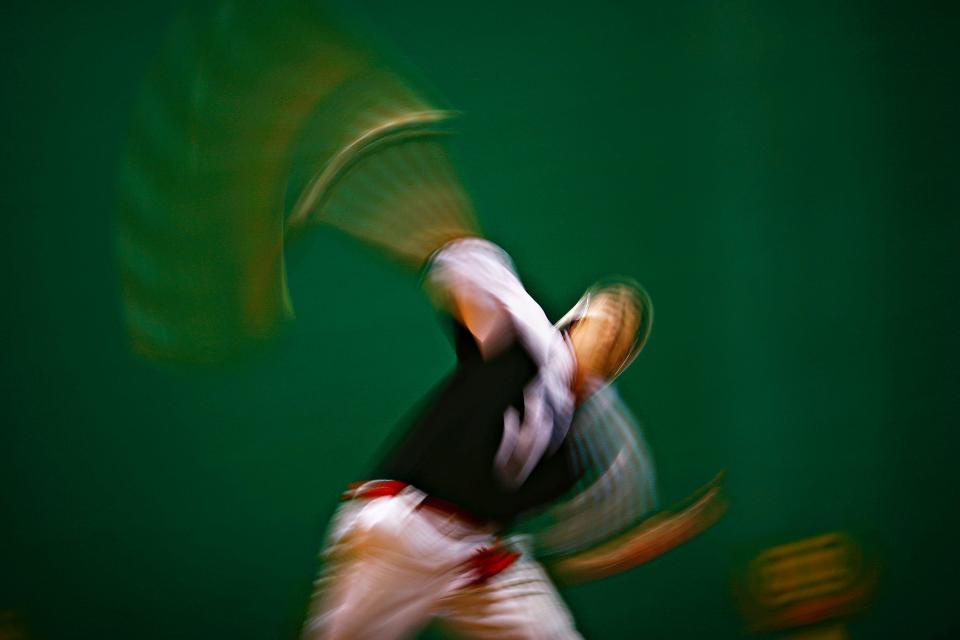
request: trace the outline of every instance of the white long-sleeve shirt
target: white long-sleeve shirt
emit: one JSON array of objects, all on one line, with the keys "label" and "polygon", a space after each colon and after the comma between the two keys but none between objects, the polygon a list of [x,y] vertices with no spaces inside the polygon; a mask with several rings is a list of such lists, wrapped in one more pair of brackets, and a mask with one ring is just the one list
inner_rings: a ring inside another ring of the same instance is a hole
[{"label": "white long-sleeve shirt", "polygon": [[505,486],[516,487],[522,484],[545,453],[556,448],[566,435],[575,408],[571,385],[576,361],[568,341],[550,322],[542,309],[523,287],[507,254],[495,244],[479,238],[466,238],[449,243],[434,254],[427,275],[427,284],[435,294],[468,298],[473,306],[481,309],[480,319],[470,328],[485,359],[515,339],[520,341],[538,367],[538,374],[524,390],[524,407],[523,416],[513,407],[507,408],[503,420],[503,436],[495,458],[495,472]]}]

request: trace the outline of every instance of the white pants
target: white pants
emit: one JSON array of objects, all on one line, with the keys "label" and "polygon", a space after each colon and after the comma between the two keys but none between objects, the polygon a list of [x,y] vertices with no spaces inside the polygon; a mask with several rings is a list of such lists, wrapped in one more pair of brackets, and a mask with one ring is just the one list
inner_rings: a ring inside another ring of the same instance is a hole
[{"label": "white pants", "polygon": [[511,539],[508,543],[522,555],[507,569],[476,585],[476,575],[463,569],[478,551],[496,544],[494,533],[465,525],[462,520],[447,517],[429,509],[416,509],[425,495],[410,486],[396,496],[352,500],[341,507],[334,520],[330,542],[324,556],[327,566],[317,583],[303,635],[304,640],[344,640],[409,638],[436,616],[458,636],[470,638],[525,639],[580,639],[569,613],[543,569],[523,549],[522,541]]}]

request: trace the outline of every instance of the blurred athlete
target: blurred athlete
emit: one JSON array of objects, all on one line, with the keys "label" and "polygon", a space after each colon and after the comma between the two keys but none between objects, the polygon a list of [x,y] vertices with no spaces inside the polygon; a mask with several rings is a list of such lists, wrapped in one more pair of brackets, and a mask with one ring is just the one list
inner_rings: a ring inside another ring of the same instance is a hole
[{"label": "blurred athlete", "polygon": [[457,368],[381,462],[370,480],[352,486],[335,518],[326,555],[329,566],[319,581],[305,629],[305,638],[401,638],[412,634],[436,616],[461,636],[479,638],[580,638],[566,607],[543,570],[521,543],[500,536],[517,516],[541,508],[568,492],[581,475],[567,435],[576,406],[623,368],[642,345],[643,299],[641,292],[623,283],[597,289],[577,306],[563,331],[556,329],[521,284],[507,255],[493,243],[477,238],[465,238],[447,244],[430,259],[425,281],[432,295],[455,319]]},{"label": "blurred athlete", "polygon": [[[658,512],[652,461],[638,425],[610,383],[642,348],[651,327],[652,307],[641,288],[622,282],[592,287],[555,329],[520,284],[509,258],[481,235],[469,198],[459,181],[444,143],[456,113],[439,105],[392,68],[389,59],[335,24],[313,0],[286,0],[276,3],[219,0],[188,10],[176,24],[144,84],[120,178],[121,210],[116,230],[125,324],[132,348],[145,357],[184,364],[226,363],[273,336],[294,315],[285,259],[287,248],[316,225],[335,227],[415,270],[425,269],[428,289],[455,321],[458,365],[368,479],[351,488],[333,524],[325,566],[304,632],[307,638],[390,638],[408,635],[436,616],[468,637],[577,637],[572,621],[538,561],[563,581],[591,580],[629,569],[700,533],[724,511],[717,483],[679,512]],[[534,529],[524,539],[512,535],[519,525]]]}]

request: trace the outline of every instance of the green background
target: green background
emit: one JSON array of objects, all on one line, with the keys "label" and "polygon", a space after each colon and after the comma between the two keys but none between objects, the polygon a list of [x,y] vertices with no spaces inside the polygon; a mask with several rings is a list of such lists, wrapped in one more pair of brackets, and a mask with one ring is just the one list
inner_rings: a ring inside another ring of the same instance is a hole
[{"label": "green background", "polygon": [[[729,470],[730,513],[702,538],[628,574],[564,592],[585,636],[599,638],[738,637],[746,633],[730,591],[733,573],[762,548],[829,531],[851,531],[881,559],[881,584],[872,608],[849,625],[853,637],[944,637],[955,626],[955,511],[957,244],[956,9],[930,4],[800,2],[475,4],[363,0],[347,11],[464,114],[453,145],[487,233],[511,252],[530,288],[553,315],[565,309],[592,280],[609,273],[630,274],[648,286],[658,311],[649,347],[622,380],[622,394],[646,424],[666,503],[684,496],[722,467]],[[0,610],[14,610],[34,638],[296,638],[322,534],[342,485],[360,475],[395,422],[453,364],[452,352],[414,278],[332,230],[320,229],[287,255],[297,322],[270,350],[225,371],[186,371],[150,365],[128,354],[122,334],[113,241],[115,177],[140,80],[180,4],[149,3],[10,5],[2,22],[4,350],[0,541]]]}]

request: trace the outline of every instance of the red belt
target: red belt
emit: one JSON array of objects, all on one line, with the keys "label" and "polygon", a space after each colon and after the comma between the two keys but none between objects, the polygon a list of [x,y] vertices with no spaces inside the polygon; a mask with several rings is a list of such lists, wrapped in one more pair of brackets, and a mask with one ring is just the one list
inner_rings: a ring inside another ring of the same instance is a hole
[{"label": "red belt", "polygon": [[[396,480],[377,480],[351,483],[342,495],[341,499],[345,501],[355,499],[370,499],[395,496],[411,485],[405,482]],[[428,495],[418,504],[417,508],[426,508],[447,516],[453,516],[461,520],[466,524],[478,528],[490,527],[492,523],[476,516],[456,505],[442,499]]]},{"label": "red belt", "polygon": [[[464,564],[466,569],[475,575],[470,585],[479,585],[508,568],[519,558],[521,554],[498,545],[479,549]],[[350,484],[342,496],[342,500],[367,499],[396,496],[409,486],[406,482],[394,480],[381,480],[377,481],[359,482]],[[428,495],[417,505],[417,509],[427,508],[447,516],[453,516],[472,526],[480,528],[490,526],[491,522],[483,520],[444,500]]]},{"label": "red belt", "polygon": [[396,496],[404,490],[409,484],[404,482],[393,480],[379,480],[377,481],[365,481],[350,483],[347,490],[341,495],[341,499],[345,501],[362,498],[367,499],[382,497]]}]

